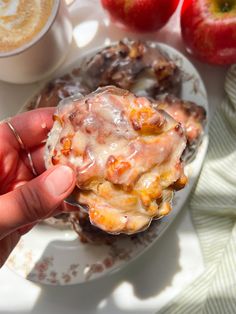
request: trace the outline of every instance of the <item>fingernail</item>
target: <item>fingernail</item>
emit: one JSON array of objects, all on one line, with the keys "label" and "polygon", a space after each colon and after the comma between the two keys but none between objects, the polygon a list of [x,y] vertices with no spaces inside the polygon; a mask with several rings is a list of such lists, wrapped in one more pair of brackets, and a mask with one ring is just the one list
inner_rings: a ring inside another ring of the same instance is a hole
[{"label": "fingernail", "polygon": [[61,167],[57,167],[46,177],[45,182],[45,187],[49,193],[53,195],[54,196],[59,196],[63,194],[71,187],[73,180],[74,176],[73,175],[73,171],[70,167],[64,166],[59,166]]}]

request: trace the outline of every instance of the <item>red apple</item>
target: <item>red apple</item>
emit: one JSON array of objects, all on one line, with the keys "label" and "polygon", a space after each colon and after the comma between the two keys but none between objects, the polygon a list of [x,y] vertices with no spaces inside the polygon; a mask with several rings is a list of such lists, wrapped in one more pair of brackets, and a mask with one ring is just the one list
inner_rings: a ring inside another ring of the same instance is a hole
[{"label": "red apple", "polygon": [[182,36],[188,52],[202,61],[208,63],[222,65],[236,63],[236,0],[184,0],[181,12],[181,24]]},{"label": "red apple", "polygon": [[165,25],[169,19],[176,9],[179,2],[179,0],[101,0],[103,6],[109,13],[112,18],[120,22],[131,29],[137,31],[146,32],[155,31],[159,29]]}]

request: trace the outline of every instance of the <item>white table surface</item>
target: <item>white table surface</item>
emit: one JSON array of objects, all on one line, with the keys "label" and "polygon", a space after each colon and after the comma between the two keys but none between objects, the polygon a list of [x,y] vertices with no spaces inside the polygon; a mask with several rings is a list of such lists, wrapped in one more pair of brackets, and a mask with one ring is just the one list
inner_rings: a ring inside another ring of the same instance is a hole
[{"label": "white table surface", "polygon": [[[62,314],[68,313],[87,314],[102,313],[106,314],[131,313],[149,314],[155,312],[170,300],[199,275],[203,271],[204,267],[197,236],[192,225],[187,205],[159,241],[154,244],[145,254],[117,273],[90,283],[67,287],[61,287],[41,286],[22,279],[4,266],[0,271],[0,314],[30,313],[37,314],[49,314],[53,313]],[[143,35],[128,33],[108,24],[106,16],[99,6],[99,1],[93,0],[76,0],[71,7],[71,16],[74,26],[74,41],[65,64],[72,62],[79,55],[95,47],[100,46],[111,41],[120,39],[126,36],[134,38],[147,38],[167,43],[185,53],[179,30],[178,11],[172,18],[165,28],[157,34]],[[24,102],[30,95],[36,84],[26,85],[16,85],[0,82],[0,119],[16,114]],[[223,85],[226,69],[203,64],[191,59],[199,71],[206,85],[209,97],[210,109],[210,118],[223,98]]]}]

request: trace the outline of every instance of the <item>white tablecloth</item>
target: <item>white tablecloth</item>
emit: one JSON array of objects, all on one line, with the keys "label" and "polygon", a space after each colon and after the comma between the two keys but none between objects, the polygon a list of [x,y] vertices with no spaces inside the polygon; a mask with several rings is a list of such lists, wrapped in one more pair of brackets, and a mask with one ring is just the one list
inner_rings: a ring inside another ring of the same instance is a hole
[{"label": "white tablecloth", "polygon": [[[37,314],[50,314],[54,313],[61,314],[69,313],[86,314],[102,313],[106,314],[131,313],[149,314],[156,311],[177,294],[203,271],[203,262],[197,237],[192,225],[187,205],[159,241],[158,241],[142,256],[117,273],[90,283],[68,287],[59,287],[41,286],[20,278],[4,266],[0,271],[0,314],[30,313]],[[71,16],[74,26],[74,41],[66,61],[66,65],[74,61],[77,56],[93,48],[127,36],[135,38],[146,38],[167,43],[185,53],[179,30],[178,11],[164,29],[157,34],[147,35],[140,35],[128,33],[108,24],[108,20],[99,5],[99,1],[93,0],[77,0],[71,7]],[[24,102],[30,95],[36,84],[28,85],[14,85],[0,82],[0,119],[16,114]],[[226,68],[208,66],[191,59],[199,71],[206,85],[209,96],[210,110],[210,118],[222,100],[223,94],[223,84]]]}]

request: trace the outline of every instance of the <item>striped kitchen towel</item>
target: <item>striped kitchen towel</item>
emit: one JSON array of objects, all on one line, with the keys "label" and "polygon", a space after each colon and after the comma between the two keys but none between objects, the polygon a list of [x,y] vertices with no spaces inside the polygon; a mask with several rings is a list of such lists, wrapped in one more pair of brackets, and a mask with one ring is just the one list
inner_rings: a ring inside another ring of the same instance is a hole
[{"label": "striped kitchen towel", "polygon": [[236,64],[229,69],[226,77],[225,86],[225,99],[216,113],[210,125],[209,138],[209,148],[205,163],[197,186],[193,196],[190,201],[190,205],[193,223],[198,234],[205,264],[205,270],[203,274],[189,286],[169,304],[158,312],[158,314],[229,314],[236,314]]}]

